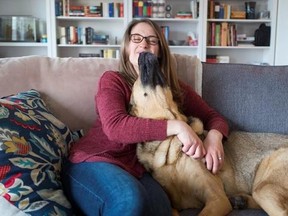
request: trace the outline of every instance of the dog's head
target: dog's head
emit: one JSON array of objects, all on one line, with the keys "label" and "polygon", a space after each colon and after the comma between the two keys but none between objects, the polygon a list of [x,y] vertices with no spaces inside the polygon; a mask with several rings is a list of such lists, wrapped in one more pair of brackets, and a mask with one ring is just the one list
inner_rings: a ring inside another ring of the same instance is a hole
[{"label": "dog's head", "polygon": [[176,104],[173,100],[172,93],[168,85],[165,77],[160,67],[157,57],[151,53],[147,52],[140,53],[138,61],[140,73],[138,78],[135,82],[133,86],[131,98],[131,114],[136,116],[145,118],[162,119],[174,119],[178,117],[178,109]]}]

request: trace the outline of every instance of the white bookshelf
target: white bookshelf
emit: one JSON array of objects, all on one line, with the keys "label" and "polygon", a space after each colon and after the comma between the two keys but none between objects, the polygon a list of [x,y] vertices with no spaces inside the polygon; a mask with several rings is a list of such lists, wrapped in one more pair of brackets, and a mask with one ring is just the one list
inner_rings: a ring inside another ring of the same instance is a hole
[{"label": "white bookshelf", "polygon": [[[251,20],[241,19],[208,19],[207,12],[209,0],[199,0],[199,17],[195,17],[191,19],[174,18],[150,18],[161,26],[169,26],[170,29],[169,40],[185,40],[189,32],[193,32],[196,36],[198,40],[198,45],[191,46],[185,45],[170,45],[170,48],[173,53],[179,53],[193,55],[197,55],[201,61],[206,61],[206,55],[212,55],[229,56],[230,62],[237,63],[267,63],[271,65],[275,65],[275,53],[276,33],[277,17],[277,13],[278,1],[284,0],[256,0],[256,12],[263,10],[269,10],[270,14],[270,19],[255,19]],[[119,50],[121,40],[127,25],[133,18],[133,0],[117,0],[117,2],[122,2],[124,6],[124,17],[79,17],[55,16],[55,0],[0,0],[0,15],[32,15],[46,21],[48,43],[30,43],[8,42],[0,42],[0,57],[4,57],[28,55],[44,55],[54,57],[78,57],[79,53],[98,53],[104,49],[112,49]],[[261,23],[265,23],[271,26],[271,41],[269,47],[242,46],[232,47],[208,46],[207,41],[207,26],[212,22],[230,22],[236,23],[239,33],[243,32],[248,36],[252,36]],[[60,44],[57,42],[58,26],[70,26],[68,25],[85,26],[91,26],[97,31],[109,34],[110,40],[109,44],[105,45],[77,44]],[[173,17],[179,11],[184,11],[190,9],[191,0],[166,0],[166,5],[171,5]],[[243,10],[245,1],[233,0],[218,0],[218,2],[230,4],[240,10]],[[94,5],[100,2],[111,2],[106,0],[69,0],[74,3]],[[115,42],[117,37],[117,43]]]},{"label": "white bookshelf", "polygon": [[[229,56],[230,62],[237,63],[260,64],[265,64],[274,65],[275,63],[274,57],[275,49],[276,22],[277,18],[277,12],[278,0],[256,0],[256,19],[208,19],[208,10],[205,10],[206,14],[206,22],[204,22],[205,40],[208,41],[208,34],[207,29],[209,24],[213,22],[220,23],[224,22],[236,24],[237,28],[237,34],[245,34],[249,37],[253,37],[256,29],[260,26],[261,23],[265,23],[266,25],[271,26],[271,33],[270,46],[255,46],[251,44],[240,44],[237,46],[209,46],[207,43],[203,44],[204,54],[205,55]],[[245,1],[229,0],[216,0],[218,2],[231,5],[233,10],[245,11]],[[261,11],[270,11],[270,19],[259,19],[257,14]],[[208,9],[209,0],[207,0],[204,7]]]}]

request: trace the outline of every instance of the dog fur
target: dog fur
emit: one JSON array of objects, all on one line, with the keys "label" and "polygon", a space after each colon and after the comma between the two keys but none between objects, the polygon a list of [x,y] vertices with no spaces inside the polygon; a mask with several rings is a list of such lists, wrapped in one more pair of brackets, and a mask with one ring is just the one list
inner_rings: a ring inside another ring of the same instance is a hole
[{"label": "dog fur", "polygon": [[[223,167],[219,174],[215,175],[208,171],[204,163],[200,160],[196,160],[188,156],[182,152],[182,145],[176,136],[171,136],[163,141],[156,141],[139,143],[137,147],[137,155],[139,160],[152,175],[163,187],[167,193],[171,201],[173,208],[180,210],[190,208],[202,208],[200,216],[214,216],[226,215],[232,210],[232,206],[236,208],[262,208],[271,216],[288,216],[288,148],[280,148],[264,158],[258,166],[252,168],[255,176],[254,180],[248,183],[251,187],[251,191],[244,191],[239,189],[234,167],[238,165],[232,163],[229,152],[225,151],[225,162]],[[161,119],[177,119],[187,122],[188,118],[180,113],[176,104],[173,100],[172,94],[160,70],[158,61],[156,57],[149,53],[141,53],[139,57],[139,62],[140,74],[133,86],[131,98],[131,115],[144,118]],[[196,120],[191,126],[200,133],[204,130],[200,122]],[[240,203],[240,206],[233,206]]]}]

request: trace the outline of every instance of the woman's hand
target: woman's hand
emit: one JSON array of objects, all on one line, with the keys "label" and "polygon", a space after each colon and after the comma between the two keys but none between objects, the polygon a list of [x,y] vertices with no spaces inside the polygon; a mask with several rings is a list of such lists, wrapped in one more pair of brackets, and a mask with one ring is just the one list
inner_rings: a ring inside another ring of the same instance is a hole
[{"label": "woman's hand", "polygon": [[211,171],[214,174],[216,174],[222,167],[224,163],[224,151],[222,141],[223,135],[218,131],[214,129],[213,129],[209,131],[204,141],[204,145],[206,150],[206,154],[205,158],[206,164],[207,169]]},{"label": "woman's hand", "polygon": [[183,152],[189,156],[190,156],[195,159],[200,159],[204,157],[206,153],[204,146],[202,142],[195,132],[192,129],[189,125],[182,121],[176,120],[168,120],[167,127],[167,136],[176,135],[183,145],[182,150]]}]

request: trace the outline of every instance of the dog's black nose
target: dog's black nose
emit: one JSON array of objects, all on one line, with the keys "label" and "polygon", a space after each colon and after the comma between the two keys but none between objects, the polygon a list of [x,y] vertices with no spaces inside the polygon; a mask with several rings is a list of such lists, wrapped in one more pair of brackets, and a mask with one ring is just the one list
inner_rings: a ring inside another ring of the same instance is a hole
[{"label": "dog's black nose", "polygon": [[158,85],[162,87],[166,86],[167,84],[164,75],[161,70],[157,56],[149,52],[143,52],[139,54],[138,63],[140,72],[140,76],[143,87],[144,86],[148,85],[154,88]]}]

